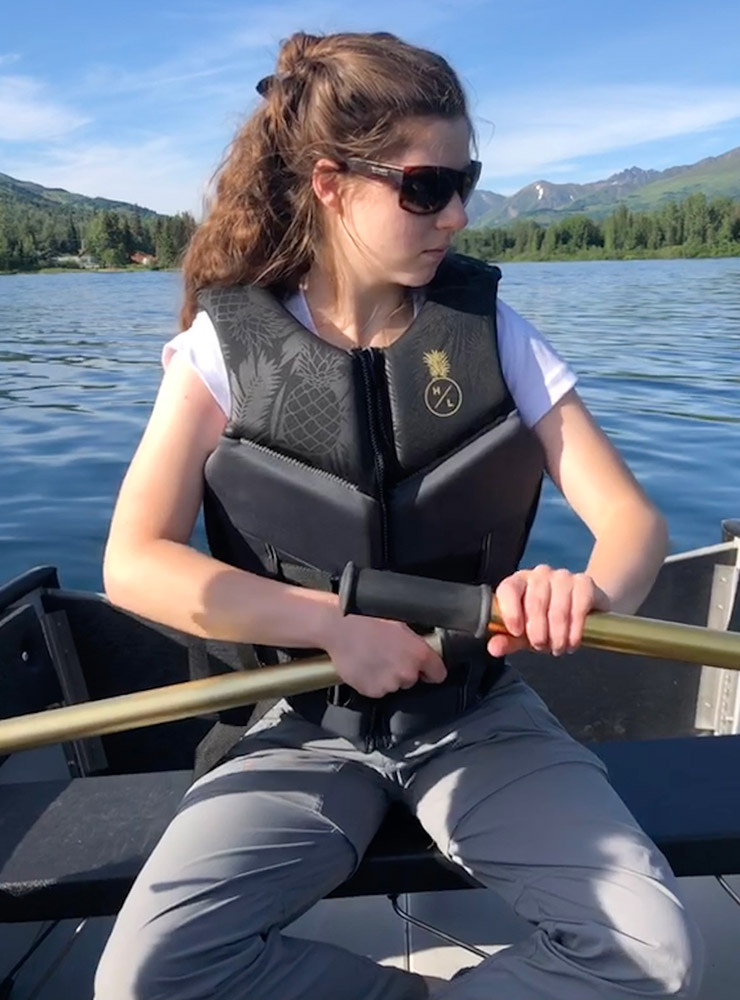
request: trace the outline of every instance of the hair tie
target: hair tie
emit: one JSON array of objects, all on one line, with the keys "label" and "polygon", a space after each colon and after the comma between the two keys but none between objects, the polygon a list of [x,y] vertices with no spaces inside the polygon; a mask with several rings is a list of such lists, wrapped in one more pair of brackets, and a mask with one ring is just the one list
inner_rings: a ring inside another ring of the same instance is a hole
[{"label": "hair tie", "polygon": [[276,78],[274,74],[266,76],[259,80],[256,86],[257,93],[264,98],[268,96],[270,91],[274,85]]}]

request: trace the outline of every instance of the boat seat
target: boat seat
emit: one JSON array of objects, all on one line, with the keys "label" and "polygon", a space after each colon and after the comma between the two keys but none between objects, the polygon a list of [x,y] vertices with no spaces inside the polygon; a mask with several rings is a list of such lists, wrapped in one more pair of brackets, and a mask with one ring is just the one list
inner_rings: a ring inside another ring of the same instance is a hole
[{"label": "boat seat", "polygon": [[[113,914],[118,910],[129,888],[173,814],[191,779],[190,771],[161,772],[84,777],[58,781],[19,782],[0,785],[0,922],[34,921]],[[740,873],[740,812],[738,798],[740,766],[740,735],[594,744],[592,748],[608,764],[613,784],[646,830],[662,849],[678,875],[715,875]],[[394,805],[355,874],[332,894],[339,896],[461,889],[477,883],[439,855],[416,820],[400,807]]]}]

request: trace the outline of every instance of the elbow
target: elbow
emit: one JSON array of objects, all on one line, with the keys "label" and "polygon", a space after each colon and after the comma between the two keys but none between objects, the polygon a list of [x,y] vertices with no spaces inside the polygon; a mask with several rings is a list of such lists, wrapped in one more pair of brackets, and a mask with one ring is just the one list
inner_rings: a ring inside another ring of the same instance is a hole
[{"label": "elbow", "polygon": [[135,590],[133,582],[136,577],[141,578],[141,573],[136,573],[136,558],[132,550],[128,550],[119,544],[115,545],[109,540],[105,551],[102,570],[104,594],[110,603],[125,610],[135,611],[133,594]]},{"label": "elbow", "polygon": [[664,516],[656,506],[652,502],[648,502],[648,512],[650,536],[653,540],[656,555],[662,564],[669,551],[669,534],[667,522]]},{"label": "elbow", "polygon": [[125,602],[124,596],[125,587],[120,565],[118,561],[110,555],[107,549],[103,564],[103,587],[106,598],[113,604],[120,607],[125,607]]}]

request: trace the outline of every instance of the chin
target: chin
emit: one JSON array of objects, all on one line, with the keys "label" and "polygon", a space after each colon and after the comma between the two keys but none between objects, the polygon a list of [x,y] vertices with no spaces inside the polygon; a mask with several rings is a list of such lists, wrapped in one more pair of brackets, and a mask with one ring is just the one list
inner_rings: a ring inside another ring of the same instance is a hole
[{"label": "chin", "polygon": [[399,271],[396,279],[399,284],[409,287],[422,287],[429,283],[434,277],[444,257],[434,257],[430,256],[429,258],[422,258],[420,262],[404,271]]}]

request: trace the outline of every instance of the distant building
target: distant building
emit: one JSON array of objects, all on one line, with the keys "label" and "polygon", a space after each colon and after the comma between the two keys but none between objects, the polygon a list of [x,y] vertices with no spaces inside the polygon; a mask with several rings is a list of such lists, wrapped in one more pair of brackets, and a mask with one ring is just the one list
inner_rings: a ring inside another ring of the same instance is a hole
[{"label": "distant building", "polygon": [[89,253],[83,248],[79,252],[74,258],[80,268],[91,269],[96,269],[100,267],[99,262]]},{"label": "distant building", "polygon": [[59,267],[77,267],[81,266],[79,256],[75,254],[65,254],[56,256],[51,259],[52,264]]},{"label": "distant building", "polygon": [[151,266],[156,264],[156,257],[152,254],[147,253],[140,251],[136,251],[129,256],[132,263],[143,266]]}]

